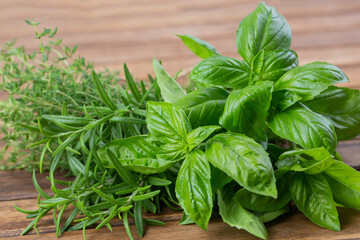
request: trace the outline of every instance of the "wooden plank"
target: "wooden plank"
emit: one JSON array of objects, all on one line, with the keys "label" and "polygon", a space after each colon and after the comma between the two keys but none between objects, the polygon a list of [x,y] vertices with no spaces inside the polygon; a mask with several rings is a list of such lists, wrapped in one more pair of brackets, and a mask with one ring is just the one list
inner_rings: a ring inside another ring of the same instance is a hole
[{"label": "wooden plank", "polygon": [[[257,2],[246,0],[241,1],[229,0],[219,2],[214,0],[208,1],[153,1],[146,8],[142,8],[144,1],[110,1],[105,4],[99,4],[94,1],[84,4],[74,1],[67,0],[56,3],[41,0],[31,4],[22,0],[0,2],[0,26],[3,30],[0,34],[0,41],[5,41],[18,36],[19,44],[24,44],[31,49],[35,49],[38,43],[33,38],[32,28],[25,25],[21,18],[27,17],[42,21],[45,26],[59,26],[59,36],[64,38],[66,44],[72,45],[79,44],[79,53],[90,60],[94,60],[99,67],[108,66],[112,69],[121,69],[121,62],[130,62],[130,66],[138,78],[144,78],[146,74],[152,72],[151,60],[154,56],[163,59],[165,64],[169,63],[169,72],[174,73],[181,68],[189,68],[198,61],[182,44],[177,38],[172,35],[173,32],[193,34],[208,40],[218,47],[221,53],[232,56],[237,56],[234,40],[234,34],[240,20],[256,7]],[[359,50],[360,2],[356,0],[347,0],[345,5],[340,1],[332,0],[325,3],[321,0],[311,1],[267,1],[274,6],[288,19],[293,31],[293,48],[299,52],[301,63],[318,60],[325,60],[338,65],[353,64],[359,69]],[[356,74],[353,74],[355,82],[360,83]]]},{"label": "wooden plank", "polygon": [[[26,219],[25,217],[26,215],[19,212],[14,208],[14,205],[26,210],[33,210],[37,209],[37,203],[36,199],[32,198],[33,199],[13,200],[9,200],[1,202],[1,214],[3,219],[0,225],[0,238],[7,238],[15,236],[19,236],[21,233],[32,220],[33,219]],[[52,219],[51,211],[49,215],[44,216],[42,220],[38,223],[38,228],[41,233],[49,232],[54,233],[55,231],[54,223]],[[33,188],[31,188],[32,192],[36,194]],[[26,185],[26,181],[22,182]],[[33,231],[32,234],[37,232]]]},{"label": "wooden plank", "polygon": [[341,155],[345,163],[357,169],[358,170],[360,170],[360,140],[358,137],[358,139],[347,141],[340,141],[338,147],[338,151],[340,155]]},{"label": "wooden plank", "polygon": [[[0,179],[8,179],[0,182],[0,197],[1,205],[0,212],[2,216],[6,216],[6,220],[0,226],[0,238],[8,238],[18,236],[31,220],[25,219],[25,215],[16,211],[14,205],[27,210],[32,210],[36,209],[36,202],[37,194],[31,182],[31,173],[20,171],[2,171],[0,174]],[[352,222],[360,222],[353,219],[360,219],[359,211],[339,209],[343,225],[345,231],[338,235],[315,226],[299,212],[288,214],[287,217],[283,217],[273,223],[268,224],[270,237],[276,239],[281,239],[290,236],[290,239],[311,239],[312,235],[312,231],[321,231],[322,236],[330,236],[326,239],[350,238],[352,236],[357,236],[354,231],[358,226]],[[162,239],[157,237],[162,236],[173,237],[182,236],[182,230],[191,233],[185,237],[199,236],[201,240],[225,234],[226,238],[251,239],[249,235],[243,231],[239,231],[224,224],[218,219],[213,220],[209,227],[209,232],[205,232],[195,226],[178,226],[177,223],[181,218],[181,213],[167,210],[164,215],[159,216],[148,214],[148,217],[157,219],[167,223],[167,227],[148,227],[148,231],[146,239]],[[340,142],[338,150],[346,162],[352,166],[359,167],[360,163],[358,156],[360,155],[360,139]],[[38,229],[41,234],[39,239],[46,239],[55,236],[55,229],[53,225],[52,214],[50,213],[39,222]],[[125,232],[121,226],[121,222],[117,220],[111,223],[116,229],[113,234],[108,233],[105,229],[99,231],[91,230],[87,230],[88,238],[94,239],[99,235],[109,237],[114,237],[124,236]],[[40,185],[47,193],[51,193],[49,184],[45,174],[39,175],[38,173],[37,178]],[[81,235],[81,232],[66,233],[62,239],[73,239]],[[36,233],[33,229],[25,239],[31,238]],[[302,226],[291,232],[291,225]],[[62,173],[56,173],[57,178],[61,178]],[[67,210],[63,216],[67,216],[71,210]],[[174,234],[169,236],[169,231]]]},{"label": "wooden plank", "polygon": [[[26,210],[36,210],[36,199],[23,199],[21,200],[9,201],[5,201],[1,203],[2,208],[1,212],[2,216],[6,216],[6,221],[3,221],[0,225],[0,238],[5,238],[19,236],[20,234],[33,219],[26,219],[25,217],[26,215],[19,212],[14,208],[14,205]],[[145,219],[146,218],[156,219],[168,223],[175,222],[179,222],[182,217],[182,212],[178,212],[165,208],[162,215],[157,215],[146,213],[144,215]],[[55,229],[52,216],[53,216],[52,211],[51,211],[40,220],[37,226],[39,233],[53,233],[54,237]],[[65,210],[62,221],[61,226],[66,221],[66,217],[70,215],[73,208],[70,205],[69,208]],[[118,219],[115,219],[110,222],[111,226],[115,227],[119,226],[123,226],[122,222]],[[32,235],[36,234],[36,230],[31,230],[27,235]],[[131,219],[129,224],[134,225],[134,223]],[[95,225],[89,228],[93,228],[97,225]]]},{"label": "wooden plank", "polygon": [[[24,171],[15,170],[13,171],[0,171],[0,201],[6,201],[22,199],[32,199],[37,198],[38,194],[35,190],[32,180],[32,173]],[[45,173],[41,175],[37,172],[37,180],[39,184],[44,191],[49,194],[51,193],[49,181],[45,178],[49,175]],[[60,172],[57,172],[54,174],[56,179],[63,180],[67,180],[71,179],[63,176],[64,174]]]},{"label": "wooden plank", "polygon": [[[360,211],[343,208],[338,208],[342,228],[342,232],[335,232],[318,227],[297,210],[293,210],[272,222],[266,224],[269,235],[269,239],[303,239],[307,240],[314,239],[314,233],[316,233],[316,239],[355,239],[359,238],[360,216]],[[144,240],[159,239],[232,239],[258,239],[243,230],[239,230],[228,225],[222,222],[220,218],[213,218],[210,223],[207,232],[194,225],[190,225],[182,226],[177,224],[181,218],[181,214],[172,214],[162,215],[166,218],[158,218],[167,222],[166,226],[147,226]],[[102,228],[98,230],[92,229],[85,230],[87,239],[99,239],[99,237],[107,239],[127,238],[125,231],[120,220],[112,221],[113,229],[112,233],[106,228]],[[20,215],[11,218],[14,222],[0,227],[0,238],[18,239],[19,230],[24,228],[24,217]],[[52,224],[51,214],[38,224],[38,228],[41,234],[35,239],[50,239],[55,237],[55,233]],[[74,232],[67,232],[62,235],[61,239],[77,239],[82,237],[82,231],[76,231]],[[136,239],[141,239],[135,235],[138,234],[132,221],[130,221],[130,227]],[[19,239],[33,239],[36,233],[33,231],[27,235],[20,238]],[[21,200],[25,202],[30,200]]]}]

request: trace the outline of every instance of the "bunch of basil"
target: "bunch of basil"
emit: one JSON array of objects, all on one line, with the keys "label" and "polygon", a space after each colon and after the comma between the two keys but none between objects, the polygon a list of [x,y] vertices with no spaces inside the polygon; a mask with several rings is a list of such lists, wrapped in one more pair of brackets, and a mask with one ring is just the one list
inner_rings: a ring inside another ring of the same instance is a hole
[{"label": "bunch of basil", "polygon": [[134,171],[150,174],[162,172],[181,162],[175,186],[176,196],[184,212],[182,223],[195,223],[206,230],[215,202],[225,223],[266,239],[267,233],[263,223],[271,220],[288,211],[290,200],[315,224],[339,232],[340,227],[336,205],[360,209],[360,173],[344,163],[336,151],[337,141],[352,138],[360,133],[360,94],[358,90],[332,86],[338,83],[347,82],[348,78],[338,67],[325,62],[314,62],[299,67],[297,53],[290,49],[291,31],[285,19],[274,8],[262,3],[254,11],[240,22],[236,39],[238,51],[244,60],[240,60],[223,56],[211,45],[193,36],[187,35],[178,35],[195,54],[204,59],[192,71],[190,78],[197,88],[187,94],[154,58],[153,65],[164,102],[147,102],[146,122],[149,133],[147,137],[137,137],[137,142],[130,138],[122,141],[121,146],[115,141],[105,146],[118,153],[120,161],[126,161]]}]

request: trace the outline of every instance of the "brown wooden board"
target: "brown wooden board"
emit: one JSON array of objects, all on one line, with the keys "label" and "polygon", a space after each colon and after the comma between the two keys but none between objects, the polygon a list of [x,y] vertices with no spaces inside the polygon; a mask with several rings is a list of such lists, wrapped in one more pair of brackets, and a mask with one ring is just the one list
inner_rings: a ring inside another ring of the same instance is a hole
[{"label": "brown wooden board", "polygon": [[[31,219],[25,219],[25,215],[16,211],[14,205],[27,210],[32,210],[36,209],[37,195],[31,180],[33,174],[23,171],[1,171],[0,177],[0,216],[3,216],[0,226],[0,238],[8,238],[15,239],[31,221]],[[339,212],[343,231],[336,233],[316,226],[301,213],[297,210],[293,210],[284,216],[272,222],[267,224],[269,232],[270,239],[313,239],[315,231],[321,235],[321,239],[352,239],[354,236],[360,239],[360,211],[339,208]],[[148,226],[145,239],[182,239],[189,238],[210,239],[254,239],[249,233],[232,228],[221,222],[221,219],[215,217],[210,223],[208,232],[202,230],[198,227],[194,225],[188,226],[180,226],[178,223],[182,216],[181,212],[172,211],[166,208],[162,215],[157,215],[147,214],[146,217],[157,219],[166,222],[167,226]],[[358,168],[360,164],[360,139],[354,140],[340,142],[338,150],[343,157],[345,162]],[[27,236],[20,239],[48,239],[55,238],[55,229],[52,218],[51,212],[41,220],[38,225],[38,229],[40,233],[40,237],[36,236],[36,232],[32,229]],[[127,236],[120,220],[114,220],[111,223],[114,228],[114,233],[110,233],[106,228],[98,230],[91,229],[87,230],[87,239],[96,239],[99,237],[114,238]],[[45,192],[50,193],[49,184],[45,173],[36,175],[39,184]],[[65,233],[62,239],[76,239],[82,237],[82,231],[75,231],[77,232]],[[62,178],[63,173],[57,172],[55,178],[65,180],[70,178]],[[71,213],[71,208],[65,212],[64,217]],[[135,226],[132,226],[133,232],[136,234]]]},{"label": "brown wooden board", "polygon": [[[175,74],[179,69],[188,69],[199,61],[198,57],[191,53],[173,33],[186,34],[192,34],[211,42],[222,54],[234,57],[239,57],[236,51],[235,41],[235,33],[240,20],[256,8],[259,1],[251,0],[199,0],[195,1],[185,0],[138,0],[126,1],[112,0],[105,1],[89,0],[85,3],[79,0],[48,1],[44,0],[33,1],[20,0],[0,1],[0,42],[8,41],[14,38],[18,39],[19,44],[23,44],[34,51],[39,43],[34,38],[33,29],[25,24],[24,19],[33,19],[42,23],[39,28],[59,26],[58,36],[64,39],[64,43],[73,46],[78,43],[78,52],[89,60],[94,61],[96,66],[100,68],[105,66],[111,69],[121,69],[122,62],[127,62],[130,69],[138,79],[145,78],[148,73],[152,73],[151,59],[155,57],[163,60],[164,65],[171,74]],[[336,64],[345,69],[351,80],[351,86],[360,86],[360,18],[360,1],[356,0],[289,0],[268,0],[267,3],[276,7],[280,13],[286,17],[292,29],[293,35],[293,41],[292,48],[298,52],[301,64],[318,60]]]}]

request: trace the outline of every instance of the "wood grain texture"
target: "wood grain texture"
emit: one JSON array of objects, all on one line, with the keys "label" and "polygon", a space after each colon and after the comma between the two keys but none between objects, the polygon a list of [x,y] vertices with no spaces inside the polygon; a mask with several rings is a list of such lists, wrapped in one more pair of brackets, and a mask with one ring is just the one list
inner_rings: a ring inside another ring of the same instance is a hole
[{"label": "wood grain texture", "polygon": [[[266,224],[268,231],[269,239],[324,239],[328,240],[339,239],[359,239],[360,217],[360,211],[343,208],[338,208],[342,230],[341,232],[335,232],[318,227],[297,210],[293,210],[272,222]],[[181,218],[181,214],[172,212],[155,218],[167,222],[166,226],[147,226],[144,240],[171,239],[181,240],[184,239],[235,239],[246,240],[257,239],[245,231],[233,228],[226,224],[219,218],[213,218],[210,223],[207,232],[194,225],[190,225],[182,226],[177,224]],[[37,236],[35,230],[24,236],[18,237],[21,231],[31,220],[25,220],[20,213],[13,212],[8,214],[7,221],[0,228],[0,238],[19,239],[55,239],[55,229],[53,226],[51,214],[40,221],[37,227],[41,235]],[[108,239],[128,239],[124,229],[120,220],[113,220],[111,223],[113,227],[113,233],[106,228],[102,228],[98,230],[92,229],[86,229],[86,235],[87,239],[97,239],[101,238]],[[82,239],[82,231],[76,231],[74,232],[65,232],[60,239]],[[13,202],[20,207],[25,207],[33,205],[35,200],[20,200]],[[136,230],[133,222],[131,220],[130,225],[131,230],[134,234],[136,240],[141,238],[136,237]],[[12,206],[4,205],[7,209]]]},{"label": "wood grain texture", "polygon": [[[115,70],[120,69],[123,62],[127,62],[130,69],[137,79],[144,79],[148,73],[153,74],[151,63],[153,57],[163,60],[165,67],[172,75],[180,69],[188,70],[201,60],[190,52],[174,34],[191,34],[210,42],[223,54],[232,57],[238,57],[234,41],[236,30],[240,20],[256,8],[258,0],[150,0],[109,0],[105,1],[91,0],[64,0],[60,1],[48,0],[5,0],[0,2],[0,43],[16,38],[19,45],[25,45],[30,52],[36,49],[38,43],[34,38],[33,29],[24,23],[24,18],[42,22],[41,27],[59,27],[58,36],[64,39],[64,44],[72,46],[79,44],[77,53],[94,62],[98,69],[105,67]],[[293,36],[292,49],[298,52],[301,64],[319,60],[337,64],[348,76],[351,82],[341,85],[360,89],[360,0],[270,0],[266,2],[276,7],[280,13],[286,17],[292,29]],[[2,218],[0,226],[0,238],[9,239],[56,239],[51,216],[44,218],[39,224],[40,237],[33,230],[28,236],[17,237],[30,221],[12,207],[15,204],[26,209],[34,209],[37,195],[31,181],[31,173],[16,172],[0,172],[0,214]],[[360,239],[360,211],[345,209],[339,209],[343,232],[333,232],[316,226],[301,213],[294,211],[267,225],[270,239]],[[176,223],[181,219],[181,213],[168,211],[164,215],[155,217],[167,222],[167,226],[148,226],[145,239],[254,239],[244,231],[229,227],[218,219],[212,219],[207,233],[196,226],[180,226]],[[360,140],[340,142],[339,151],[345,161],[353,166],[360,166]],[[105,228],[98,230],[90,229],[86,231],[88,239],[128,239],[120,221],[113,221],[114,233]],[[61,239],[82,239],[82,233],[78,231],[65,233]],[[50,192],[48,182],[43,175],[37,179],[46,192]],[[0,99],[5,99],[5,95],[0,92]],[[132,224],[131,229],[136,234],[135,228]]]},{"label": "wood grain texture", "polygon": [[[129,67],[138,79],[145,78],[148,73],[152,73],[151,61],[153,57],[162,59],[167,70],[172,74],[181,69],[188,69],[200,60],[190,52],[174,34],[193,34],[213,44],[222,54],[238,58],[234,41],[237,27],[241,19],[256,8],[258,1],[250,0],[184,0],[180,1],[172,0],[156,0],[152,1],[142,0],[110,0],[104,1],[90,0],[86,1],[76,0],[51,1],[43,0],[30,1],[20,0],[12,1],[0,1],[0,43],[17,37],[19,44],[23,44],[31,50],[36,49],[37,43],[34,37],[32,28],[24,24],[24,19],[33,19],[42,23],[43,27],[59,27],[58,36],[64,39],[64,43],[72,46],[79,44],[78,53],[95,63],[98,68],[107,67],[111,69],[121,69],[122,62],[127,62]],[[292,48],[298,52],[300,59],[300,64],[318,60],[333,63],[344,69],[351,81],[348,86],[360,87],[360,29],[360,0],[303,0],[299,1],[291,0],[270,0],[266,2],[276,7],[280,13],[286,17],[292,29],[293,37]]]},{"label": "wood grain texture", "polygon": [[[0,205],[2,201],[7,201],[25,199],[32,199],[37,198],[38,194],[34,189],[34,186],[32,180],[32,174],[28,172],[24,171],[19,171],[0,171]],[[43,190],[47,193],[51,193],[50,186],[50,182],[45,178],[49,175],[45,174],[40,175],[40,173],[36,174],[38,183]],[[69,181],[70,178],[63,177],[64,174],[60,172],[56,172],[54,175],[55,178],[59,180]]]},{"label": "wood grain texture", "polygon": [[[17,239],[21,232],[31,221],[31,219],[25,219],[25,215],[16,211],[14,205],[27,210],[36,210],[37,193],[34,188],[31,180],[32,174],[24,171],[0,171],[0,191],[0,215],[5,219],[0,226],[0,238],[6,238]],[[339,208],[339,213],[343,231],[336,233],[316,226],[301,213],[295,210],[272,222],[267,224],[270,239],[314,239],[314,231],[321,236],[319,239],[345,239],[360,238],[360,234],[358,230],[360,226],[360,211]],[[152,218],[166,222],[167,226],[148,226],[144,240],[167,239],[184,239],[188,238],[211,239],[256,239],[244,231],[240,231],[221,222],[221,219],[215,218],[210,222],[208,232],[202,230],[195,225],[185,226],[177,225],[182,216],[182,212],[175,212],[165,208],[164,214],[160,215],[146,214],[144,218]],[[338,150],[343,157],[345,162],[350,165],[359,168],[360,144],[360,139],[340,142]],[[52,218],[51,212],[41,220],[38,225],[39,237],[34,230],[30,231],[28,235],[21,237],[21,239],[43,239],[50,239],[55,237],[55,229]],[[120,220],[114,220],[110,222],[114,229],[113,234],[105,228],[98,230],[91,229],[87,230],[87,239],[97,239],[100,237],[111,239],[127,236]],[[45,174],[37,174],[37,180],[42,189],[47,193],[51,193],[50,186]],[[62,239],[81,239],[83,235],[81,231],[63,233]],[[55,179],[70,180],[62,176],[62,173],[56,172]],[[64,218],[71,213],[71,209],[67,209],[64,214]],[[133,222],[130,222],[133,232],[136,233]]]}]

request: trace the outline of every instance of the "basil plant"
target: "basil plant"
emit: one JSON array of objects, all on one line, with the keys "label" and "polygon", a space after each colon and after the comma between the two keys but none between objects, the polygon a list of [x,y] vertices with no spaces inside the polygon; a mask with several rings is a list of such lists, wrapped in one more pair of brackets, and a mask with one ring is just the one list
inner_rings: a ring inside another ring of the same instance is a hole
[{"label": "basil plant", "polygon": [[159,174],[169,171],[176,174],[174,186],[174,200],[184,211],[181,224],[194,223],[206,230],[211,216],[220,214],[224,222],[239,229],[243,229],[260,238],[267,238],[267,232],[264,224],[289,211],[291,201],[315,224],[336,231],[341,231],[336,206],[360,209],[360,173],[344,163],[336,150],[339,140],[351,139],[360,134],[360,90],[334,86],[339,83],[348,82],[348,78],[338,67],[326,62],[314,62],[299,66],[297,53],[290,49],[292,36],[289,25],[283,16],[273,7],[260,3],[257,8],[239,23],[235,43],[242,60],[221,55],[212,45],[191,35],[178,35],[187,47],[202,59],[193,69],[189,77],[194,87],[186,92],[164,69],[159,61],[153,59],[153,66],[164,101],[148,101],[146,107],[146,120],[148,135],[124,139],[119,142],[111,142],[104,147],[114,151],[124,167],[143,174]]}]

